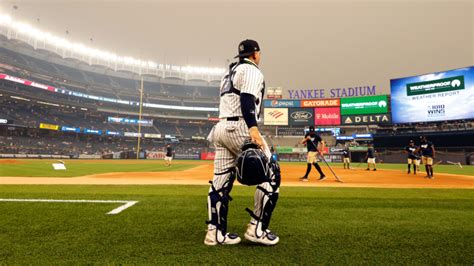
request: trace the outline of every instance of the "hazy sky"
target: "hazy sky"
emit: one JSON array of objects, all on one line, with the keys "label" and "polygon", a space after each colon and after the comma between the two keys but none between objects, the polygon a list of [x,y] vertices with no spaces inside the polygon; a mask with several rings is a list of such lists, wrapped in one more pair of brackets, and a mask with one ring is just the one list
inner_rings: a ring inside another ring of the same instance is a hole
[{"label": "hazy sky", "polygon": [[[171,64],[222,67],[237,53],[237,45],[242,39],[253,38],[259,42],[262,50],[261,68],[269,86],[282,86],[286,88],[328,88],[374,84],[383,89],[388,89],[390,78],[406,76],[474,65],[474,1],[420,1],[346,1],[270,1],[266,0],[248,1],[166,1],[46,0],[0,0],[0,12],[10,14],[17,20],[25,21],[52,34],[66,37],[65,30],[69,31],[68,39],[124,55]],[[19,9],[13,10],[15,4]]]}]

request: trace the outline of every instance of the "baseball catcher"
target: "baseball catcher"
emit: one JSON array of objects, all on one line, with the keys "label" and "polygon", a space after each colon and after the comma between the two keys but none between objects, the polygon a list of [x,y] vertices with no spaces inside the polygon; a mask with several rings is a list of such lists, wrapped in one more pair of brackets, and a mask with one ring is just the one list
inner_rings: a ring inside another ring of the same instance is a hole
[{"label": "baseball catcher", "polygon": [[259,118],[265,85],[263,75],[258,67],[260,60],[260,49],[258,43],[253,40],[244,40],[239,44],[237,57],[239,61],[230,65],[228,74],[222,79],[220,91],[219,121],[211,131],[208,137],[209,141],[214,144],[216,151],[214,163],[214,176],[208,194],[208,228],[204,243],[208,245],[227,244],[237,244],[242,240],[238,235],[227,231],[227,216],[229,208],[230,194],[236,177],[243,184],[257,186],[254,198],[254,206],[253,211],[248,209],[251,218],[244,236],[247,240],[264,245],[276,245],[280,238],[268,229],[272,213],[278,199],[280,180],[280,174],[278,164],[271,159],[271,153],[265,141],[260,134],[257,123]]}]

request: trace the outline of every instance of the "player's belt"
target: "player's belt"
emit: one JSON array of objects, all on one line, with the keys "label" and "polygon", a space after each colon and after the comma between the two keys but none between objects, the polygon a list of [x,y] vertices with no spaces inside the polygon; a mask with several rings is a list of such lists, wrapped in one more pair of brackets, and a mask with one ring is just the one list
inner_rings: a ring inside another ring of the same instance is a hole
[{"label": "player's belt", "polygon": [[228,117],[224,119],[227,121],[239,121],[241,117],[237,116],[233,117]]}]

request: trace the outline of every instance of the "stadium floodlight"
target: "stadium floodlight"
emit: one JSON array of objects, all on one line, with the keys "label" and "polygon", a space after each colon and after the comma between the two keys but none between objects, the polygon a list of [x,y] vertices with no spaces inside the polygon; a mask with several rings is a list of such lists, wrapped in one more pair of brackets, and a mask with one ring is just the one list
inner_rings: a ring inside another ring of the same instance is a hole
[{"label": "stadium floodlight", "polygon": [[0,26],[5,26],[17,32],[27,36],[35,41],[45,42],[53,46],[67,50],[69,50],[78,55],[89,57],[89,59],[96,59],[143,68],[165,70],[169,70],[189,74],[221,75],[225,72],[224,68],[195,67],[193,66],[179,66],[159,64],[152,61],[145,61],[126,56],[119,56],[113,53],[92,48],[79,43],[73,43],[67,40],[35,28],[25,23],[14,21],[8,14],[0,14]]},{"label": "stadium floodlight", "polygon": [[157,68],[158,66],[158,64],[154,62],[150,61],[147,62],[148,66],[148,67],[153,68]]},{"label": "stadium floodlight", "polygon": [[0,14],[0,25],[10,25],[12,22],[12,18],[10,16],[2,14]]},{"label": "stadium floodlight", "polygon": [[224,73],[225,71],[225,69],[221,68],[217,68],[199,67],[186,66],[181,68],[181,71],[192,74],[211,74],[220,75]]},{"label": "stadium floodlight", "polygon": [[10,96],[11,98],[19,100],[28,101],[28,102],[32,100],[25,98],[17,96]]}]

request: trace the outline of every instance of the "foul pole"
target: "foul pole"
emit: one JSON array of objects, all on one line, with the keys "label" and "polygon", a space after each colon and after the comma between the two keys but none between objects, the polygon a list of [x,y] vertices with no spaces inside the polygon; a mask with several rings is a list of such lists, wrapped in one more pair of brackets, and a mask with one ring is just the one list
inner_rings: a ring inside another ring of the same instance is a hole
[{"label": "foul pole", "polygon": [[142,75],[141,80],[140,95],[139,112],[138,131],[138,138],[136,156],[137,161],[139,158],[140,151],[141,137],[141,129],[142,111],[143,92],[143,77]]}]

